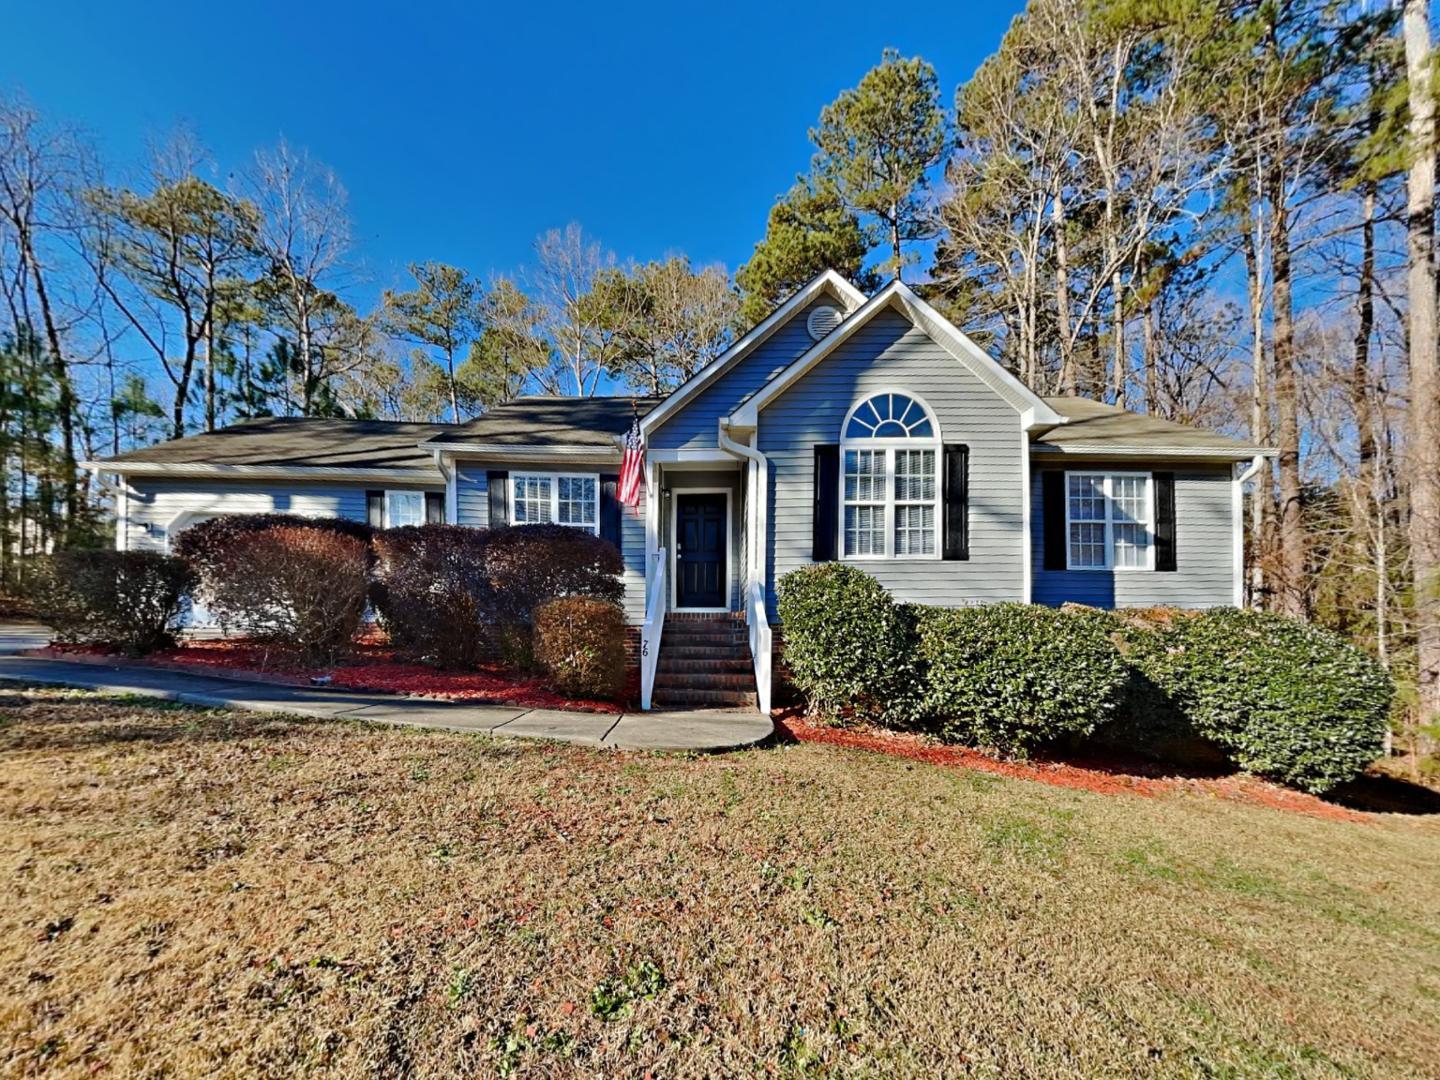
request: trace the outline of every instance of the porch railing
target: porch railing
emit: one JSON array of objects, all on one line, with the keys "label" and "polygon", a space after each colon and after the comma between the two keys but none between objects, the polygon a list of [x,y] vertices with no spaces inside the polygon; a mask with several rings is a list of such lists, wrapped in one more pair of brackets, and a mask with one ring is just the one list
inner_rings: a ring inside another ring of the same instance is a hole
[{"label": "porch railing", "polygon": [[772,633],[767,620],[764,590],[758,582],[750,582],[747,596],[746,615],[749,644],[756,680],[758,711],[768,716],[770,709],[772,673]]},{"label": "porch railing", "polygon": [[651,557],[653,561],[651,573],[647,575],[647,599],[645,617],[641,630],[640,651],[641,683],[641,710],[650,710],[666,609],[666,550],[660,547]]}]

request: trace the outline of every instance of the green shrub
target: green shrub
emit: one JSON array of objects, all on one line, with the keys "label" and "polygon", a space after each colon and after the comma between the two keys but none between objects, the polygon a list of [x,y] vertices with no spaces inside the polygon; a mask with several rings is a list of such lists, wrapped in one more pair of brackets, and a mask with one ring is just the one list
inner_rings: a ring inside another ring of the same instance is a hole
[{"label": "green shrub", "polygon": [[1358,775],[1382,753],[1394,685],[1382,665],[1332,632],[1299,621],[1265,613],[1225,608],[1174,618],[1170,625],[1151,634],[1133,634],[1131,660],[1141,675],[1172,701],[1198,732],[1222,746],[1241,768],[1319,794]]},{"label": "green shrub", "polygon": [[491,648],[494,617],[494,596],[485,559],[490,534],[487,530],[448,524],[428,524],[395,528],[376,533],[373,543],[376,556],[375,579],[371,591],[371,601],[393,644],[401,651],[444,668],[474,667]]},{"label": "green shrub", "polygon": [[783,660],[797,689],[805,695],[810,713],[828,720],[847,718],[896,722],[905,717],[916,686],[912,625],[908,614],[872,576],[857,568],[835,562],[802,567],[787,574],[779,581],[777,609],[782,628],[784,647]]},{"label": "green shrub", "polygon": [[[364,612],[369,581],[370,549],[366,539],[323,520],[295,519],[298,523],[218,530],[204,535],[203,556],[197,556],[201,581],[199,595],[225,628],[235,627],[250,637],[269,642],[303,662],[315,664],[329,663],[350,646]],[[182,540],[211,524],[207,521],[182,534]]]},{"label": "green shrub", "polygon": [[924,692],[918,715],[922,724],[946,740],[1020,753],[1062,736],[1087,734],[1117,714],[1125,694],[1129,674],[1113,638],[1114,624],[1104,612],[1063,610],[1011,603],[959,609],[924,608],[918,615],[919,654],[924,668]]},{"label": "green shrub", "polygon": [[534,654],[537,661],[546,671],[552,686],[563,693],[590,697],[611,698],[618,696],[625,682],[625,630],[623,609],[615,602],[580,596],[568,596],[550,600],[539,608],[534,615]]},{"label": "green shrub", "polygon": [[183,560],[164,554],[140,551],[75,550],[62,551],[36,559],[27,580],[27,593],[37,618],[53,628],[59,640],[69,643],[102,643],[112,645],[131,655],[140,655],[174,644],[172,630],[186,592],[194,585],[194,574]]}]

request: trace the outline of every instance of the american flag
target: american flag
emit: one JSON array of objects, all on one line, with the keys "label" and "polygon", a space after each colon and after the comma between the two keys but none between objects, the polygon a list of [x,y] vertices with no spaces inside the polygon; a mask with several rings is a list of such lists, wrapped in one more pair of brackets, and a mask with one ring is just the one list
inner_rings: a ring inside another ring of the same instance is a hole
[{"label": "american flag", "polygon": [[638,507],[640,500],[640,492],[644,469],[644,446],[639,417],[637,415],[625,437],[622,464],[618,488],[618,499],[622,504],[632,508]]}]

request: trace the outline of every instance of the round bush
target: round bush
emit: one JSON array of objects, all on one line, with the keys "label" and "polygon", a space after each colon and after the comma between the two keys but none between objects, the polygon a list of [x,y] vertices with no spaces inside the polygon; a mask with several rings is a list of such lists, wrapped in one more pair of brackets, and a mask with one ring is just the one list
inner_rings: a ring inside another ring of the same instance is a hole
[{"label": "round bush", "polygon": [[1333,633],[1307,623],[1267,613],[1225,608],[1175,618],[1168,627],[1151,635],[1134,635],[1131,659],[1142,675],[1173,701],[1199,733],[1223,747],[1243,769],[1319,794],[1357,776],[1382,753],[1394,687],[1389,675],[1378,662]]},{"label": "round bush", "polygon": [[874,578],[857,568],[835,562],[802,567],[787,574],[779,581],[777,610],[782,627],[784,647],[783,659],[795,686],[805,695],[810,713],[826,720],[851,718],[892,723],[905,718],[915,685],[914,653],[910,618]]},{"label": "round bush", "polygon": [[376,578],[371,591],[371,600],[393,644],[407,654],[442,667],[455,668],[474,667],[490,648],[494,601],[486,561],[488,530],[448,524],[428,524],[389,529],[375,534]]},{"label": "round bush", "polygon": [[[257,528],[223,528],[202,534],[202,542],[185,546],[195,554],[201,579],[200,595],[226,628],[233,626],[250,636],[268,642],[308,663],[329,663],[350,646],[364,612],[369,581],[370,548],[367,539],[327,522],[296,518],[297,524],[272,524]],[[207,521],[182,534],[182,541],[211,524]]]},{"label": "round bush", "polygon": [[534,617],[534,652],[536,660],[546,671],[552,686],[563,693],[590,697],[611,698],[618,696],[625,682],[624,611],[614,602],[579,596],[569,596],[551,600],[536,610]]},{"label": "round bush", "polygon": [[1115,715],[1124,700],[1128,671],[1111,635],[1113,624],[1102,612],[1070,611],[1018,603],[957,609],[925,608],[918,616],[919,652],[925,668],[924,696],[920,709],[921,722],[946,740],[1019,753],[1062,736],[1088,734]]},{"label": "round bush", "polygon": [[37,618],[53,628],[60,640],[70,643],[102,643],[114,646],[131,655],[140,655],[174,644],[172,630],[186,592],[194,586],[194,574],[183,560],[153,551],[73,550],[40,557],[30,565],[26,591]]}]

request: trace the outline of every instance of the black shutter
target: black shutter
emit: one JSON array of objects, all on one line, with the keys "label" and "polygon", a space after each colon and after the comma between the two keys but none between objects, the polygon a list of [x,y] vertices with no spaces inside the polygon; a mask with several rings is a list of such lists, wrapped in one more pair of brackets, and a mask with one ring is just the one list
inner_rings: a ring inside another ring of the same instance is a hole
[{"label": "black shutter", "polygon": [[947,560],[969,560],[968,511],[968,446],[964,444],[945,444],[944,449],[944,465],[942,495],[943,501],[943,558]]},{"label": "black shutter", "polygon": [[837,539],[839,520],[839,446],[835,444],[814,445],[812,536],[812,559],[817,562],[834,561],[837,554]]},{"label": "black shutter", "polygon": [[489,507],[488,524],[490,528],[499,528],[509,525],[508,471],[488,471],[487,478]]},{"label": "black shutter", "polygon": [[424,494],[425,504],[425,523],[445,523],[445,493],[427,492]]},{"label": "black shutter", "polygon": [[370,526],[377,528],[384,528],[384,511],[385,495],[384,491],[369,490],[365,492],[366,503],[367,521]]},{"label": "black shutter", "polygon": [[618,498],[619,474],[601,474],[599,478],[600,484],[599,515],[599,534],[601,539],[607,540],[623,553],[622,542],[622,508]]},{"label": "black shutter", "polygon": [[1175,476],[1173,472],[1155,472],[1153,476],[1155,524],[1155,570],[1160,571],[1177,571],[1177,565],[1174,487]]},{"label": "black shutter", "polygon": [[1051,470],[1042,473],[1042,506],[1044,554],[1043,567],[1047,570],[1065,570],[1067,566],[1066,550],[1067,544],[1066,530],[1065,487],[1065,475],[1063,471]]}]

